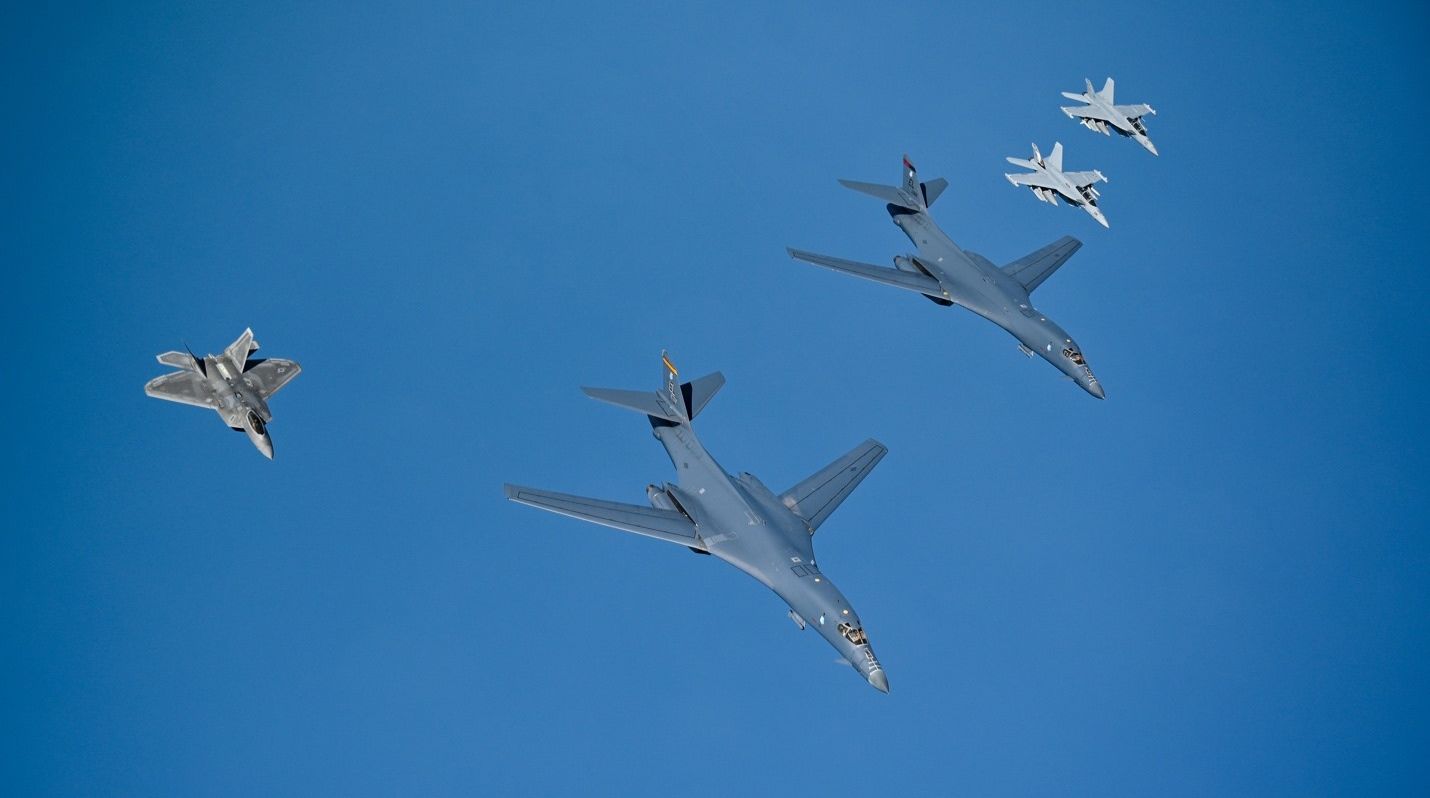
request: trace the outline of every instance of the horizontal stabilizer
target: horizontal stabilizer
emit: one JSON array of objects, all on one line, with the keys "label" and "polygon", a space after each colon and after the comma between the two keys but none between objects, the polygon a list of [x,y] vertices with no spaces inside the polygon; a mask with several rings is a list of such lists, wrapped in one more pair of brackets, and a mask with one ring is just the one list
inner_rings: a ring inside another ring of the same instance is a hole
[{"label": "horizontal stabilizer", "polygon": [[873,196],[888,203],[913,210],[923,210],[922,204],[917,199],[909,197],[897,187],[849,180],[839,179],[840,183],[850,189]]},{"label": "horizontal stabilizer", "polygon": [[947,180],[942,178],[938,178],[926,182],[922,184],[926,206],[931,206],[935,201],[948,186]]},{"label": "horizontal stabilizer", "polygon": [[1039,250],[1002,267],[1002,271],[1019,282],[1030,293],[1040,285],[1082,246],[1082,241],[1070,236],[1065,236]]},{"label": "horizontal stabilizer", "polygon": [[169,401],[201,407],[209,407],[217,409],[216,400],[208,388],[205,379],[194,371],[187,370],[167,374],[149,381],[145,386],[145,395]]},{"label": "horizontal stabilizer", "polygon": [[693,381],[684,383],[680,387],[689,418],[693,419],[726,382],[722,373],[716,372]]},{"label": "horizontal stabilizer", "polygon": [[592,398],[651,416],[676,423],[685,422],[686,418],[677,411],[661,401],[660,395],[654,392],[602,388],[582,387],[582,391]]},{"label": "horizontal stabilizer", "polygon": [[170,351],[158,355],[157,359],[161,364],[172,367],[184,369],[190,371],[199,371],[195,358],[187,352]]},{"label": "horizontal stabilizer", "polygon": [[887,453],[887,448],[874,439],[869,439],[821,470],[785,492],[779,497],[783,504],[808,522],[812,531],[817,529],[868,474]]},{"label": "horizontal stabilizer", "polygon": [[911,272],[836,258],[805,251],[786,249],[792,258],[907,290],[913,291],[938,299],[946,299],[945,293],[938,281],[928,276]]},{"label": "horizontal stabilizer", "polygon": [[646,506],[613,502],[513,485],[505,483],[504,490],[508,499],[549,511],[613,528],[702,550],[704,546],[697,536],[694,524],[678,512]]}]

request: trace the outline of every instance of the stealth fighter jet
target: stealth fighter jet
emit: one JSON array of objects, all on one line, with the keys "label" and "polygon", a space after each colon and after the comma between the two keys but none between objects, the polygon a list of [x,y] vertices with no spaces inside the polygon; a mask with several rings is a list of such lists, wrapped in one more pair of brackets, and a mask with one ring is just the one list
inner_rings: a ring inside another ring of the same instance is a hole
[{"label": "stealth fighter jet", "polygon": [[1061,108],[1066,115],[1088,128],[1109,135],[1109,126],[1122,136],[1132,138],[1153,154],[1158,155],[1156,147],[1151,143],[1141,118],[1145,115],[1155,115],[1156,111],[1146,104],[1114,105],[1114,80],[1109,76],[1102,91],[1094,92],[1091,81],[1085,80],[1086,92],[1082,94],[1062,92],[1063,97],[1083,102],[1087,105]]},{"label": "stealth fighter jet", "polygon": [[802,629],[812,625],[874,688],[888,693],[888,680],[872,650],[858,615],[816,563],[812,535],[888,451],[883,445],[871,439],[778,496],[748,472],[732,477],[708,454],[696,436],[691,422],[725,381],[719,372],[682,384],[666,353],[662,353],[664,384],[658,392],[582,388],[590,397],[645,414],[676,468],[678,484],[650,485],[646,492],[651,507],[595,499],[506,484],[507,498],[549,511],[684,546],[697,553],[717,556],[771,589],[790,606],[789,616]]},{"label": "stealth fighter jet", "polygon": [[1092,186],[1098,182],[1105,182],[1106,178],[1098,171],[1062,172],[1062,143],[1056,143],[1050,155],[1045,160],[1034,143],[1032,161],[1008,157],[1008,163],[1035,170],[1026,174],[1005,174],[1006,178],[1015,186],[1028,186],[1040,200],[1057,205],[1057,197],[1061,196],[1071,205],[1081,207],[1106,228],[1108,223],[1097,205],[1099,194]]},{"label": "stealth fighter jet", "polygon": [[266,426],[273,419],[266,400],[302,371],[297,362],[280,359],[248,359],[259,348],[249,328],[219,355],[211,354],[200,360],[190,352],[170,351],[157,356],[159,363],[182,369],[151,380],[145,387],[146,394],[153,397],[215,410],[231,429],[244,432],[261,453],[271,460],[273,456],[273,443]]},{"label": "stealth fighter jet", "polygon": [[894,257],[894,269],[791,249],[787,250],[793,258],[921,294],[941,306],[962,306],[1002,327],[1019,341],[1019,349],[1030,357],[1036,353],[1097,398],[1104,398],[1104,390],[1086,363],[1078,345],[1062,329],[1033,306],[1029,295],[1082,246],[1079,240],[1067,236],[1000,268],[976,252],[961,250],[933,221],[927,209],[948,185],[942,178],[920,184],[915,168],[906,156],[903,162],[904,183],[898,187],[842,180],[844,186],[887,201],[887,212],[918,249],[918,253]]}]

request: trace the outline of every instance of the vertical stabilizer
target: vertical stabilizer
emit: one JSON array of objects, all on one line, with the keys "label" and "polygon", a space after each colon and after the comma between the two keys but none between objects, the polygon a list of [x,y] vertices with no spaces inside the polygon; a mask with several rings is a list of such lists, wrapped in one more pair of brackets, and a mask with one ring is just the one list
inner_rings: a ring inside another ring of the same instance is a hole
[{"label": "vertical stabilizer", "polygon": [[923,190],[918,180],[917,171],[907,155],[904,155],[902,160],[903,170],[903,184],[900,190],[904,195],[914,201],[914,208],[920,210],[926,208]]},{"label": "vertical stabilizer", "polygon": [[[1106,82],[1102,90],[1097,93],[1097,96],[1105,102],[1111,105],[1114,101],[1114,81],[1112,77],[1109,77]],[[1089,80],[1089,92],[1091,89],[1091,85]]]},{"label": "vertical stabilizer", "polygon": [[676,369],[666,351],[661,354],[663,370],[663,383],[661,389],[655,392],[586,387],[581,390],[592,398],[642,413],[654,418],[678,424],[685,423],[697,415],[725,382],[723,374],[716,372],[691,382],[681,383]]},{"label": "vertical stabilizer", "polygon": [[1060,142],[1056,142],[1053,149],[1047,157],[1045,163],[1047,168],[1058,171],[1062,171],[1063,149]]},{"label": "vertical stabilizer", "polygon": [[254,338],[251,328],[246,328],[242,335],[232,344],[226,348],[224,354],[242,371],[250,354],[258,350],[259,346],[253,339]]}]

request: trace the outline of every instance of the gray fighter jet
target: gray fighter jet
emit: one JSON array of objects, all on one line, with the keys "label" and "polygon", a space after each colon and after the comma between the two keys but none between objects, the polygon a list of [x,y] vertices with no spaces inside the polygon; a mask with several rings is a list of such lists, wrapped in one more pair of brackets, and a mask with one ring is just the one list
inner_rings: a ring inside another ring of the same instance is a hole
[{"label": "gray fighter jet", "polygon": [[887,201],[887,212],[918,249],[918,253],[895,257],[893,269],[788,248],[792,258],[922,294],[941,306],[960,305],[1002,327],[1019,340],[1019,349],[1030,358],[1035,352],[1095,397],[1104,398],[1104,390],[1086,363],[1077,344],[1063,330],[1032,305],[1029,295],[1083,245],[1075,238],[1067,236],[1000,268],[976,252],[961,250],[933,221],[927,209],[948,185],[942,178],[920,184],[914,167],[906,156],[903,161],[904,181],[901,187],[840,180],[847,187]]},{"label": "gray fighter jet", "polygon": [[273,419],[266,400],[301,372],[298,362],[280,359],[248,359],[259,348],[249,328],[239,338],[219,355],[211,354],[200,360],[190,352],[171,351],[156,356],[160,364],[183,369],[151,380],[145,387],[146,394],[152,397],[215,410],[231,429],[244,432],[261,453],[271,460],[273,456],[273,444],[266,425]]},{"label": "gray fighter jet", "polygon": [[1085,79],[1086,92],[1082,94],[1062,92],[1063,96],[1069,99],[1081,101],[1088,105],[1061,108],[1067,116],[1077,120],[1087,128],[1109,135],[1109,125],[1122,136],[1132,138],[1153,154],[1158,155],[1156,147],[1151,143],[1141,117],[1157,113],[1146,104],[1114,105],[1114,80],[1109,76],[1102,91],[1094,92],[1091,81]]},{"label": "gray fighter jet", "polygon": [[719,372],[682,384],[667,354],[663,352],[664,386],[657,392],[582,388],[590,397],[645,414],[657,439],[664,445],[677,471],[678,484],[650,485],[646,490],[650,506],[618,503],[506,484],[507,498],[549,511],[688,547],[692,552],[719,557],[768,587],[790,606],[790,618],[801,628],[812,625],[873,687],[888,693],[888,680],[872,650],[857,613],[816,564],[812,535],[888,451],[872,438],[787,491],[776,495],[750,473],[729,476],[699,442],[690,423],[725,381]]},{"label": "gray fighter jet", "polygon": [[1106,178],[1098,171],[1062,172],[1062,145],[1056,142],[1053,150],[1045,160],[1039,151],[1037,145],[1033,144],[1033,160],[1026,160],[1008,157],[1007,162],[1035,171],[1027,174],[1005,174],[1006,178],[1015,186],[1028,186],[1040,200],[1057,205],[1057,197],[1061,196],[1071,205],[1081,207],[1106,228],[1108,223],[1097,204],[1099,193],[1091,187],[1098,182],[1105,182]]}]

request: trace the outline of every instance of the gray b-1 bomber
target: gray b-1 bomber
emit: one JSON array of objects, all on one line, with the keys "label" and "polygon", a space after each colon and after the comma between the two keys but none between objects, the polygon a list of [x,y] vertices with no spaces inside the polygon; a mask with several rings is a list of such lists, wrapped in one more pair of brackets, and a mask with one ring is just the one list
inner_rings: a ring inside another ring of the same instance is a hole
[{"label": "gray b-1 bomber", "polygon": [[1102,91],[1094,91],[1091,81],[1085,79],[1086,93],[1061,92],[1064,97],[1085,103],[1086,105],[1060,108],[1064,113],[1089,129],[1110,135],[1109,126],[1121,136],[1132,138],[1155,156],[1159,153],[1148,137],[1147,130],[1141,118],[1146,115],[1155,115],[1156,111],[1146,104],[1114,105],[1114,80],[1109,76]]},{"label": "gray b-1 bomber", "polygon": [[895,269],[791,249],[786,250],[796,259],[918,293],[943,306],[959,305],[1004,328],[1019,341],[1019,349],[1030,357],[1036,353],[1092,395],[1102,400],[1106,393],[1087,364],[1079,347],[1066,332],[1033,306],[1029,295],[1082,246],[1078,239],[1067,236],[1000,268],[978,253],[961,249],[934,223],[927,209],[949,184],[942,178],[920,183],[915,168],[906,156],[903,161],[904,184],[900,187],[841,180],[846,187],[887,201],[886,211],[918,249],[918,253],[894,257]]},{"label": "gray b-1 bomber", "polygon": [[778,496],[751,474],[728,475],[700,443],[690,423],[725,381],[719,372],[683,384],[663,351],[664,386],[656,392],[592,388],[581,389],[593,398],[645,414],[677,471],[679,484],[647,487],[649,506],[619,503],[507,484],[503,487],[509,499],[538,508],[684,546],[697,553],[717,556],[771,589],[790,606],[789,616],[802,629],[812,625],[872,686],[887,694],[889,681],[872,650],[858,615],[816,564],[812,535],[888,451],[872,438]]},{"label": "gray b-1 bomber", "polygon": [[145,387],[145,393],[152,397],[215,410],[230,428],[243,432],[265,457],[273,460],[273,443],[266,426],[273,419],[266,400],[302,371],[295,361],[274,358],[249,360],[249,356],[259,348],[249,328],[219,355],[211,354],[200,360],[190,352],[171,351],[156,356],[161,364],[182,369],[151,380]]}]

